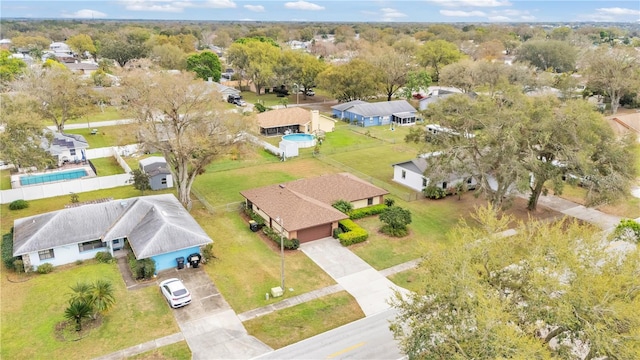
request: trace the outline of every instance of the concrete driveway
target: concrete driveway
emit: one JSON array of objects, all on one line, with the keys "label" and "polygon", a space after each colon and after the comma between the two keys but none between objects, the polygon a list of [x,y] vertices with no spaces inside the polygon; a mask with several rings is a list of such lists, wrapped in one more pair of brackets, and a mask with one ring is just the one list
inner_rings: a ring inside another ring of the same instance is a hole
[{"label": "concrete driveway", "polygon": [[192,294],[192,303],[182,308],[172,310],[184,337],[192,352],[192,359],[248,359],[274,350],[247,333],[240,320],[202,268],[184,268],[186,269],[165,271],[158,275],[158,283],[166,279],[175,277],[181,279]]}]

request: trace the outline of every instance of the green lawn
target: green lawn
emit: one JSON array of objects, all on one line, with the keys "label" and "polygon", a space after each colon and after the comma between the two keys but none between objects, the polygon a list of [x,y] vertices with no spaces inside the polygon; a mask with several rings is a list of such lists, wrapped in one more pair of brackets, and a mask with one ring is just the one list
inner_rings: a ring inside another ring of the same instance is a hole
[{"label": "green lawn", "polygon": [[[179,331],[172,312],[155,286],[133,291],[127,291],[116,264],[98,264],[91,261],[81,265],[73,265],[55,269],[52,273],[44,275],[34,275],[24,282],[10,282],[5,275],[0,281],[3,293],[0,331],[1,343],[0,357],[4,359],[46,358],[57,359],[86,359],[106,354],[154,339],[172,334]],[[111,282],[115,289],[116,303],[110,312],[104,317],[100,326],[91,330],[88,336],[78,341],[61,338],[56,331],[56,325],[64,320],[64,311],[68,302],[69,287],[80,281],[92,281],[97,279],[105,279]]]},{"label": "green lawn", "polygon": [[190,349],[186,341],[181,341],[176,343],[164,346],[154,350],[150,351],[128,358],[128,359],[133,360],[189,360],[193,357]]},{"label": "green lawn", "polygon": [[288,345],[365,317],[354,298],[344,291],[314,300],[272,313],[243,323],[249,334],[253,335],[274,349],[278,349]]},{"label": "green lawn", "polygon": [[118,120],[123,119],[129,117],[115,107],[111,106],[105,107],[103,112],[97,105],[94,111],[82,117],[82,118],[70,120],[65,122],[65,124],[85,124],[88,122],[94,122],[114,120]]},{"label": "green lawn", "polygon": [[98,148],[116,146],[122,146],[137,143],[136,136],[136,124],[123,124],[121,125],[103,127],[99,128],[98,134],[91,135],[92,128],[73,129],[65,130],[66,133],[83,135],[91,148]]},{"label": "green lawn", "polygon": [[11,189],[11,169],[7,169],[3,170],[0,170],[0,190],[6,190]]},{"label": "green lawn", "polygon": [[[247,221],[240,216],[238,212],[218,212],[212,216],[197,203],[191,213],[214,241],[214,252],[216,259],[206,264],[204,268],[233,309],[240,313],[280,301],[284,298],[271,298],[267,301],[265,295],[272,288],[280,285],[280,268],[281,261],[279,249],[275,246],[271,246],[254,233],[249,230]],[[285,251],[285,298],[293,296],[334,284],[333,280],[300,251]]]},{"label": "green lawn", "polygon": [[92,159],[91,161],[95,167],[97,172],[98,172],[98,176],[107,176],[121,174],[125,173],[124,169],[118,164],[117,160],[113,157],[107,157],[105,158],[100,158]]}]

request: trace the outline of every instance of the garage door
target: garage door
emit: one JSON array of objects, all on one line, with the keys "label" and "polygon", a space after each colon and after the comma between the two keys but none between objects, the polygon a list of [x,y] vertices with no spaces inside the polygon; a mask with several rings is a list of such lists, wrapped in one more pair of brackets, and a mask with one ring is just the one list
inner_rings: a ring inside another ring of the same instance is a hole
[{"label": "garage door", "polygon": [[297,231],[298,239],[301,243],[319,239],[322,238],[331,236],[331,224],[326,224],[304,229]]}]

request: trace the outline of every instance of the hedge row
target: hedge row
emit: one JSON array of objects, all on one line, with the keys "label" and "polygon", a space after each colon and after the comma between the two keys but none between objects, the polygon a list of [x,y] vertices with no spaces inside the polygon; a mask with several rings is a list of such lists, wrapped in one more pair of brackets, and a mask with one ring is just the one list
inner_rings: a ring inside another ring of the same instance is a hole
[{"label": "hedge row", "polygon": [[291,239],[286,238],[282,237],[280,233],[275,231],[271,228],[266,226],[262,228],[264,233],[271,239],[279,245],[282,238],[284,247],[284,248],[290,250],[294,250],[298,249],[300,244],[299,240],[295,238]]},{"label": "hedge row", "polygon": [[13,257],[13,230],[12,228],[10,233],[3,234],[1,248],[2,260],[4,264],[7,268],[11,270],[15,270],[14,262],[20,259],[20,257]]},{"label": "hedge row", "polygon": [[362,208],[351,210],[349,213],[350,219],[358,219],[373,215],[378,215],[382,213],[388,206],[384,204],[377,204],[379,205],[374,205]]},{"label": "hedge row", "polygon": [[353,221],[349,219],[339,221],[339,226],[344,232],[340,233],[337,235],[340,242],[343,246],[347,246],[367,240],[368,236],[367,231],[358,225]]}]

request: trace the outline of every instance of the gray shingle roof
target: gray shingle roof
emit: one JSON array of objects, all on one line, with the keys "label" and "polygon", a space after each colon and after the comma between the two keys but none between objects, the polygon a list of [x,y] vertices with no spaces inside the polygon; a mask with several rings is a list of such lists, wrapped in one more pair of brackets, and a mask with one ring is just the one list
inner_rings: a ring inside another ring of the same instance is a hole
[{"label": "gray shingle roof", "polygon": [[374,116],[385,116],[397,113],[402,113],[406,112],[415,113],[416,109],[409,103],[405,100],[395,100],[393,101],[387,101],[372,103],[368,103],[360,101],[354,101],[347,103],[334,106],[332,108],[339,111],[343,111],[348,110],[349,112],[369,117]]},{"label": "gray shingle roof", "polygon": [[204,231],[172,194],[162,194],[114,201],[71,208],[15,220],[14,225],[14,257],[32,252],[99,239],[106,241],[126,237],[138,259],[142,259],[195,246],[203,245],[213,242]]}]

